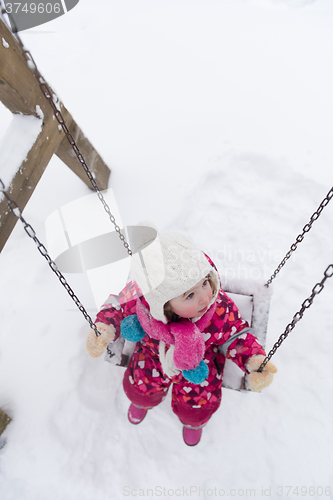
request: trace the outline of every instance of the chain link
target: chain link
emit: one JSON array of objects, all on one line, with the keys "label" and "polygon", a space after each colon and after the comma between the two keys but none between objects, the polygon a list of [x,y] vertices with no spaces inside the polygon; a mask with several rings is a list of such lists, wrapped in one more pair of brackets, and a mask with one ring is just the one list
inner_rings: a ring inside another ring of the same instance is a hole
[{"label": "chain link", "polygon": [[39,240],[34,229],[24,218],[21,210],[15,201],[11,199],[7,192],[3,182],[0,178],[0,192],[4,195],[7,200],[8,205],[12,213],[18,218],[19,218],[23,225],[26,233],[35,243],[39,252],[47,261],[51,269],[56,275],[80,311],[88,322],[90,326],[94,331],[97,337],[101,335],[99,331],[84,307],[72,289],[63,275],[58,269],[56,263],[51,258],[45,246]]},{"label": "chain link", "polygon": [[302,318],[306,309],[307,309],[311,306],[316,295],[322,292],[325,285],[326,279],[333,277],[333,263],[326,268],[324,273],[324,277],[321,282],[318,283],[313,287],[311,295],[303,302],[299,311],[295,313],[291,322],[287,326],[282,334],[272,348],[257,371],[261,372],[280,346],[284,340],[288,337],[289,333],[293,330],[296,325]]},{"label": "chain link", "polygon": [[269,286],[285,264],[292,254],[297,248],[299,243],[302,242],[306,233],[309,232],[314,222],[318,219],[324,208],[329,202],[333,196],[333,186],[324,199],[320,204],[318,208],[311,217],[309,222],[303,227],[302,233],[299,234],[282,261],[280,263],[277,268],[272,275],[265,285],[267,287]]}]

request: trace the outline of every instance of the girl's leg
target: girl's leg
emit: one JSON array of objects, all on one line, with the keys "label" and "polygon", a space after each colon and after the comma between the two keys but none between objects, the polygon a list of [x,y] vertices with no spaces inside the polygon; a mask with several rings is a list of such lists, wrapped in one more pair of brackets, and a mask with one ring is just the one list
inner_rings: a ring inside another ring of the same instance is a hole
[{"label": "girl's leg", "polygon": [[202,433],[202,429],[206,424],[212,415],[219,407],[221,400],[219,398],[215,406],[195,408],[187,406],[180,401],[174,400],[172,405],[174,413],[178,416],[179,420],[184,424],[183,431],[183,441],[189,446],[194,446],[198,444],[201,438]]},{"label": "girl's leg", "polygon": [[127,396],[136,407],[147,409],[157,406],[165,397],[168,391],[171,381],[164,378],[160,370],[160,366],[158,362],[150,356],[145,353],[139,345],[131,359],[128,367],[124,374],[123,383],[124,390]]},{"label": "girl's leg", "polygon": [[186,427],[195,428],[199,428],[206,424],[210,418],[217,410],[221,403],[222,393],[221,389],[222,381],[217,372],[214,364],[210,369],[209,376],[204,384],[196,385],[188,383],[184,378],[178,383],[173,385],[172,394],[172,409],[179,419]]},{"label": "girl's leg", "polygon": [[208,421],[211,417],[213,413],[215,413],[220,405],[220,399],[215,406],[207,408],[203,407],[199,408],[195,408],[187,406],[176,400],[177,401],[173,401],[172,407],[174,412],[178,417],[181,422],[187,427],[196,429],[204,426]]},{"label": "girl's leg", "polygon": [[158,405],[165,397],[167,393],[168,387],[163,387],[162,390],[152,394],[147,394],[147,392],[141,392],[138,388],[138,383],[133,381],[134,380],[129,369],[127,369],[124,374],[123,382],[123,386],[125,393],[129,399],[136,407],[140,408],[149,409]]}]

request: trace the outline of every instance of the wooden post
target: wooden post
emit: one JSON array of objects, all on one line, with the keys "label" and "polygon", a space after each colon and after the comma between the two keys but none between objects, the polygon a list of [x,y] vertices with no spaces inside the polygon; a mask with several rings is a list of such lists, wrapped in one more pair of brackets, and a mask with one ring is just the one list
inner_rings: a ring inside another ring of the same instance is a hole
[{"label": "wooden post", "polygon": [[[52,108],[45,98],[33,73],[28,67],[17,41],[4,22],[0,18],[0,100],[11,112],[42,117],[43,121],[41,131],[20,167],[16,173],[8,193],[19,206],[22,211],[26,205],[54,153],[77,175],[92,189],[90,182],[62,130],[59,130],[58,123],[53,114]],[[75,140],[98,186],[102,190],[107,188],[110,170],[85,136],[63,104],[59,102],[61,112],[64,117],[66,124]],[[0,202],[0,253],[18,219],[10,212],[5,197]],[[61,187],[61,179],[59,179],[59,190]]]},{"label": "wooden post", "polygon": [[4,431],[6,427],[11,421],[10,417],[6,414],[0,409],[0,435],[1,435],[3,431]]}]

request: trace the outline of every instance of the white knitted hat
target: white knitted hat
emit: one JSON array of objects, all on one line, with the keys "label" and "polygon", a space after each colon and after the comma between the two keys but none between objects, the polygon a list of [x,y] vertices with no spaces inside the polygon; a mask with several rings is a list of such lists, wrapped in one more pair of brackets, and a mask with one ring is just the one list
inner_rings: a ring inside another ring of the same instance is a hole
[{"label": "white knitted hat", "polygon": [[[165,323],[168,321],[164,313],[164,305],[170,300],[184,293],[195,285],[206,276],[210,273],[215,285],[217,291],[219,288],[219,280],[217,272],[210,264],[202,251],[198,249],[189,241],[184,237],[175,233],[158,234],[148,246],[142,245],[142,250],[140,250],[132,256],[132,275],[142,292],[150,307],[151,315],[156,319]],[[212,303],[216,297],[216,292],[213,296]]]}]

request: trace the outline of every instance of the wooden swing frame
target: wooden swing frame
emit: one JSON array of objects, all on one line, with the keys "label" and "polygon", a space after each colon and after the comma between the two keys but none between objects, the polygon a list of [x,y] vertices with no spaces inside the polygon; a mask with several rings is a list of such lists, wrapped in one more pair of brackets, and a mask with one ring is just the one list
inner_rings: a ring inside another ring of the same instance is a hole
[{"label": "wooden swing frame", "polygon": [[[32,145],[25,159],[17,170],[11,183],[7,188],[7,192],[19,205],[23,211],[35,189],[51,158],[55,154],[92,190],[92,185],[83,170],[71,146],[56,121],[51,107],[45,98],[33,73],[29,68],[18,41],[4,22],[0,16],[0,101],[11,113],[32,116],[42,119],[41,131]],[[92,174],[101,189],[107,189],[110,173],[109,168],[84,134],[62,102],[58,102],[59,109],[65,118],[69,130],[80,150],[89,163]],[[4,196],[0,201],[0,253],[19,219],[8,208],[7,200]],[[0,436],[12,419],[0,408]]]},{"label": "wooden swing frame", "polygon": [[[27,154],[26,158],[18,168],[10,186],[7,186],[9,193],[23,211],[54,153],[92,190],[91,184],[76,157],[71,146],[54,118],[53,111],[42,92],[35,76],[29,68],[20,48],[20,44],[0,16],[0,100],[11,113],[32,116],[40,118],[42,113],[42,130]],[[110,170],[101,157],[83,133],[63,103],[59,102],[58,106],[65,119],[70,132],[88,163],[93,176],[99,186],[103,189],[107,188],[110,174]],[[8,208],[7,202],[4,197],[0,202],[0,253],[18,220]]]}]

